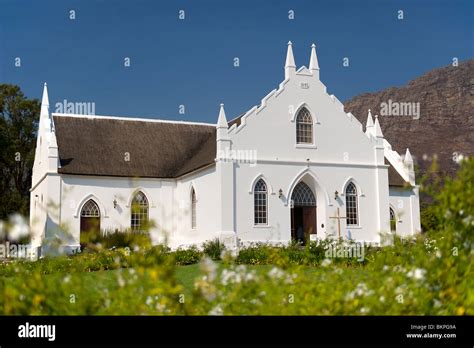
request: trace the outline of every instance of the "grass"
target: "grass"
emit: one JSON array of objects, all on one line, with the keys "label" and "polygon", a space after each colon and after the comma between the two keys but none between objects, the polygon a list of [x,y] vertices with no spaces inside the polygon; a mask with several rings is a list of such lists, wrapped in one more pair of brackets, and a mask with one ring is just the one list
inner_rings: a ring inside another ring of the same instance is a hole
[{"label": "grass", "polygon": [[[104,270],[89,272],[81,272],[68,274],[66,273],[60,273],[48,274],[44,276],[47,279],[46,284],[55,284],[54,280],[63,280],[66,276],[73,280],[79,280],[83,287],[93,292],[97,287],[98,284],[112,292],[118,289],[117,277],[120,272],[127,271],[122,269],[116,269],[114,270]],[[177,266],[175,270],[175,276],[178,283],[183,286],[185,295],[189,295],[193,291],[195,282],[202,274],[199,264],[191,264],[193,265]],[[300,266],[307,280],[316,281],[323,281],[327,272],[332,272],[332,270],[315,266]],[[351,279],[355,282],[361,281],[368,276],[368,272],[363,268],[358,268],[348,267],[343,270],[345,278]],[[254,270],[257,274],[262,274],[267,273],[275,266],[271,265],[247,265],[248,271]],[[11,277],[5,277],[4,280],[12,285],[17,285],[25,280],[21,278]],[[221,274],[225,267],[221,262],[217,262],[217,274]]]},{"label": "grass", "polygon": [[[123,272],[123,269],[105,270],[89,272],[81,272],[69,274],[70,280],[78,279],[85,289],[92,289],[96,288],[98,284],[112,291],[116,290],[118,288],[117,277],[118,273]],[[199,264],[191,264],[193,265],[177,266],[175,272],[176,281],[183,286],[185,294],[190,294],[194,287],[195,280],[201,275],[200,266]],[[48,283],[54,284],[54,280],[60,280],[65,278],[68,274],[65,273],[55,273],[46,275],[45,274],[46,279],[50,279]],[[261,273],[269,270],[274,266],[268,265],[250,265],[248,270],[255,270],[259,273]],[[16,285],[18,283],[24,282],[24,278],[9,277],[5,277],[4,280],[12,285]],[[225,267],[218,261],[218,273],[220,274]],[[308,267],[307,271],[309,275],[315,272],[315,268]]]}]

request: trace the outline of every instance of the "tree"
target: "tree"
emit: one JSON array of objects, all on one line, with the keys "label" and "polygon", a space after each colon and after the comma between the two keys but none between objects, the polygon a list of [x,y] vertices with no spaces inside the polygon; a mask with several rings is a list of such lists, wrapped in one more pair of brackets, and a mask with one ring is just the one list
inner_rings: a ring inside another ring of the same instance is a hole
[{"label": "tree", "polygon": [[0,84],[0,198],[0,219],[4,219],[14,212],[18,212],[24,215],[29,215],[29,190],[31,186],[31,178],[34,159],[36,138],[40,108],[40,103],[38,99],[27,99],[18,86],[7,84]]}]

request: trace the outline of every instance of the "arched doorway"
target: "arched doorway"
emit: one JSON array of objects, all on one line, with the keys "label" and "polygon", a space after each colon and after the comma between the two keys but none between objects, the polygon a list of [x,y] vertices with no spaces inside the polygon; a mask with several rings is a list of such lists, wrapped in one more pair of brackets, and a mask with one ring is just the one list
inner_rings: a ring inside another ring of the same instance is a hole
[{"label": "arched doorway", "polygon": [[100,211],[98,206],[94,200],[90,199],[83,206],[81,210],[80,225],[80,244],[83,245],[89,243],[92,235],[100,232]]},{"label": "arched doorway", "polygon": [[305,182],[300,181],[295,187],[291,196],[291,232],[292,240],[304,245],[310,240],[310,234],[315,234],[317,230],[316,213],[316,199],[314,194],[310,187]]}]

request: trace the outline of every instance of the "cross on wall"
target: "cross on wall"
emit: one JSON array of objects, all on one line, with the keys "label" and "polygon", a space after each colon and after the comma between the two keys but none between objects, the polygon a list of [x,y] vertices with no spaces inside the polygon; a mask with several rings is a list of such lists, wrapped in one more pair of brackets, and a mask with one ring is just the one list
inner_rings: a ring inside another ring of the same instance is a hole
[{"label": "cross on wall", "polygon": [[328,218],[333,219],[337,219],[338,225],[338,238],[341,239],[341,230],[340,221],[341,219],[345,219],[348,218],[344,216],[340,216],[340,212],[339,208],[337,208],[337,212],[336,216],[330,217]]}]

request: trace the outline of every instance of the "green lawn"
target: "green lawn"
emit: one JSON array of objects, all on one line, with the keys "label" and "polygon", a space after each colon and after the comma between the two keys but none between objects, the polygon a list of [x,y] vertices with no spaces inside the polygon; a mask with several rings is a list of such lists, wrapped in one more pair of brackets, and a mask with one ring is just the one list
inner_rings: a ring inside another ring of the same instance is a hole
[{"label": "green lawn", "polygon": [[[120,270],[109,270],[90,272],[70,273],[71,278],[80,278],[83,286],[86,288],[94,289],[99,284],[103,287],[108,288],[111,292],[119,286],[117,282],[117,273],[123,271],[123,269]],[[184,288],[186,293],[190,293],[193,289],[195,280],[200,274],[200,264],[191,264],[193,265],[179,266],[176,267],[175,275],[177,280]],[[270,265],[252,265],[246,267],[250,270],[254,269],[258,272],[268,271],[274,266]],[[64,278],[66,274],[62,273],[58,273],[54,274],[45,275],[45,277],[54,278]],[[23,282],[25,279],[13,278],[6,278],[11,282]],[[218,262],[218,272],[220,273],[224,267]],[[316,268],[308,268],[308,272],[312,274]]]},{"label": "green lawn", "polygon": [[[43,276],[52,280],[55,278],[61,279],[68,275],[72,278],[80,278],[82,286],[91,290],[95,288],[99,285],[103,288],[107,288],[111,291],[118,289],[117,277],[118,273],[126,270],[120,269],[118,270],[107,270],[90,272],[72,273],[67,274],[63,273],[48,274]],[[193,290],[195,280],[201,275],[200,264],[193,264],[184,266],[177,266],[175,272],[176,280],[185,288],[185,293],[189,294]],[[325,276],[326,269],[320,267],[304,266],[303,269],[308,278],[313,278],[316,282]],[[360,280],[366,276],[366,271],[362,268],[346,268],[347,278],[354,278],[354,280]],[[246,265],[248,271],[255,270],[257,273],[268,272],[275,266],[272,265]],[[15,283],[20,283],[26,280],[20,278],[8,277],[5,281]],[[217,261],[218,271],[219,275],[224,268],[223,264]]]}]

